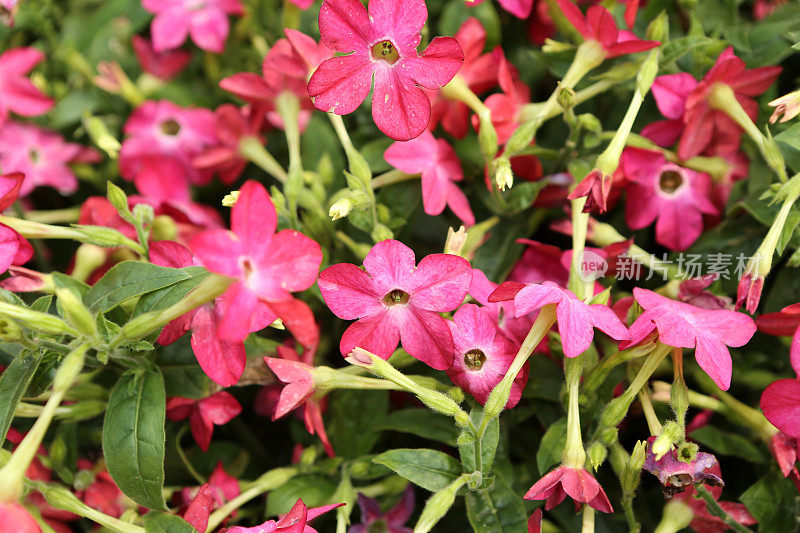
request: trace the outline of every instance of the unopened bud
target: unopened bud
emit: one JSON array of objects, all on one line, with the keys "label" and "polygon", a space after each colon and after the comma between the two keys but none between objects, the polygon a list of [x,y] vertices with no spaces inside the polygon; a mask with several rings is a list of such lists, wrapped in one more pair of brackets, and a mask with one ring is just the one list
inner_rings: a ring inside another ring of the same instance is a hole
[{"label": "unopened bud", "polygon": [[22,328],[13,321],[5,318],[0,318],[0,341],[5,342],[14,342],[20,340],[22,337]]},{"label": "unopened bud", "polygon": [[637,75],[636,83],[637,85],[637,90],[644,94],[649,91],[658,72],[658,52],[652,51],[648,57],[643,63]]},{"label": "unopened bud", "polygon": [[468,234],[464,226],[460,226],[458,231],[454,231],[452,227],[448,228],[448,232],[444,249],[445,254],[460,255],[468,238]]},{"label": "unopened bud", "polygon": [[603,412],[600,421],[601,427],[615,427],[623,420],[627,413],[632,400],[625,394],[614,399],[608,403]]},{"label": "unopened bud", "polygon": [[158,215],[153,220],[151,227],[151,237],[153,241],[168,240],[175,240],[177,236],[177,227],[175,222],[169,215]]},{"label": "unopened bud", "polygon": [[675,421],[668,421],[663,427],[661,435],[653,442],[651,451],[655,456],[656,460],[659,460],[673,448],[674,444],[683,438],[683,436],[680,428]]},{"label": "unopened bud", "polygon": [[223,197],[222,202],[222,206],[227,207],[233,207],[237,201],[239,197],[240,191],[238,190],[234,190],[229,193]]},{"label": "unopened bud", "polygon": [[599,442],[594,442],[587,451],[587,457],[593,469],[596,471],[605,460],[607,456],[607,448],[603,443]]},{"label": "unopened bud", "polygon": [[121,233],[114,229],[102,226],[88,225],[75,225],[74,229],[82,233],[84,237],[81,241],[104,247],[116,247],[124,245],[129,240]]},{"label": "unopened bud", "polygon": [[646,456],[646,441],[638,441],[635,446],[627,463],[626,464],[622,474],[621,484],[623,489],[626,493],[631,494],[636,490],[639,484],[641,476],[641,472]]},{"label": "unopened bud", "polygon": [[393,233],[389,228],[382,224],[376,224],[371,233],[371,236],[374,242],[376,243],[393,238]]},{"label": "unopened bud", "polygon": [[498,158],[495,162],[495,183],[500,191],[505,191],[513,186],[513,172],[511,168],[510,160],[505,156]]},{"label": "unopened bud", "polygon": [[465,397],[463,390],[459,387],[450,387],[447,391],[447,395],[451,398],[458,404],[464,401]]},{"label": "unopened bud", "polygon": [[598,133],[602,131],[602,125],[600,121],[597,117],[592,114],[588,113],[577,115],[577,119],[582,128],[587,131],[591,133]]},{"label": "unopened bud", "polygon": [[109,181],[107,183],[107,197],[109,201],[116,209],[122,218],[127,219],[126,215],[130,216],[130,212],[127,195],[121,188]]},{"label": "unopened bud", "polygon": [[645,33],[646,39],[658,41],[663,43],[669,38],[669,23],[667,13],[663,10],[648,26]]},{"label": "unopened bud", "polygon": [[618,428],[614,427],[604,429],[601,435],[601,440],[606,446],[610,446],[617,440],[618,436]]},{"label": "unopened bud", "polygon": [[331,205],[329,211],[329,215],[332,221],[334,221],[347,216],[351,210],[353,206],[352,201],[348,198],[342,198]]},{"label": "unopened bud", "polygon": [[470,419],[468,414],[465,411],[461,410],[456,413],[454,418],[456,424],[460,427],[466,427],[469,423]]},{"label": "unopened bud", "polygon": [[78,331],[93,338],[96,334],[96,330],[94,317],[79,298],[70,289],[56,289],[57,302],[60,306],[64,317],[69,324]]},{"label": "unopened bud", "polygon": [[768,165],[773,169],[781,171],[784,171],[785,165],[785,161],[782,153],[771,133],[768,128],[765,127],[765,135],[763,138],[763,154]]},{"label": "unopened bud", "polygon": [[546,38],[544,43],[541,48],[542,52],[546,54],[563,52],[568,51],[574,49],[573,45],[553,40],[549,38]]},{"label": "unopened bud", "polygon": [[575,104],[575,92],[572,88],[563,86],[559,85],[557,89],[557,101],[563,110],[568,110],[573,108]]},{"label": "unopened bud", "polygon": [[0,302],[0,317],[8,320],[12,320],[32,329],[38,331],[47,333],[76,335],[76,332],[62,320],[55,316],[45,313],[36,312],[27,308],[3,302]]},{"label": "unopened bud", "polygon": [[82,121],[85,129],[96,146],[102,150],[112,159],[117,159],[121,145],[119,141],[112,135],[104,121],[97,117],[93,116],[86,112],[83,116]]},{"label": "unopened bud", "polygon": [[453,504],[458,491],[467,481],[467,475],[462,475],[446,488],[433,494],[428,500],[418,521],[414,529],[414,533],[428,533],[434,526],[449,510]]},{"label": "unopened bud", "polygon": [[492,419],[498,416],[507,405],[513,383],[513,379],[511,380],[503,378],[492,390],[484,406],[484,411],[485,415],[488,419]]},{"label": "unopened bud", "polygon": [[494,126],[491,120],[491,112],[481,114],[478,137],[480,149],[485,161],[491,161],[497,153],[498,149],[498,137]]},{"label": "unopened bud", "polygon": [[783,123],[788,121],[800,114],[800,90],[798,90],[781,97],[768,103],[768,105],[775,108],[774,113],[769,117],[769,122],[774,124],[780,117],[780,122]]}]

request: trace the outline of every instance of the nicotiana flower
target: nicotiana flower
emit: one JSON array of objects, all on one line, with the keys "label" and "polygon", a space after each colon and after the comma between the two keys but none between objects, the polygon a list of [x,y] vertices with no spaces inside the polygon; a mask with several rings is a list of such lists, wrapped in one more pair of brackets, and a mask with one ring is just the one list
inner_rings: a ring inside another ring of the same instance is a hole
[{"label": "nicotiana flower", "polygon": [[651,89],[659,109],[668,120],[655,122],[645,128],[641,133],[663,147],[671,145],[680,138],[678,154],[684,160],[702,153],[713,144],[721,144],[735,149],[740,143],[741,129],[725,112],[712,107],[708,99],[716,84],[727,84],[733,91],[738,102],[753,121],[757,118],[759,104],[752,98],[768,90],[782,69],[778,65],[747,70],[744,62],[733,54],[733,48],[729,47],[719,55],[716,63],[698,83],[689,73],[669,74],[656,78]]},{"label": "nicotiana flower", "polygon": [[190,247],[202,264],[211,271],[237,279],[224,294],[229,305],[218,326],[218,335],[223,339],[240,342],[252,331],[251,326],[254,321],[263,324],[262,313],[271,313],[271,319],[280,318],[299,342],[306,347],[316,344],[318,333],[311,311],[305,303],[292,297],[291,293],[308,289],[316,280],[322,258],[321,248],[315,241],[297,231],[288,229],[277,232],[277,215],[269,194],[262,185],[254,181],[247,181],[242,187],[231,216],[231,230],[212,230],[197,234],[190,240]]},{"label": "nicotiana flower", "polygon": [[563,14],[581,35],[587,40],[594,40],[602,46],[606,58],[611,58],[623,55],[645,51],[661,45],[658,41],[639,40],[633,33],[625,30],[620,31],[617,27],[613,17],[607,9],[601,6],[591,6],[584,17],[579,8],[570,0],[556,0]]},{"label": "nicotiana flower", "polygon": [[780,431],[779,431],[771,437],[769,444],[769,448],[779,467],[784,477],[788,477],[791,475],[796,484],[798,479],[800,479],[800,474],[797,469],[796,464],[800,455],[800,444],[796,438],[791,437]]},{"label": "nicotiana flower", "polygon": [[710,175],[692,170],[667,161],[661,152],[626,147],[621,160],[622,169],[627,179],[626,189],[628,196],[626,206],[626,221],[632,229],[641,229],[656,221],[656,241],[675,251],[685,251],[703,232],[703,214],[716,214],[718,211],[709,198],[711,183]]},{"label": "nicotiana flower", "polygon": [[781,379],[770,384],[762,394],[760,404],[766,418],[777,428],[790,437],[795,438],[800,438],[800,380],[794,379]]},{"label": "nicotiana flower", "polygon": [[[22,265],[28,262],[33,255],[33,249],[30,243],[15,230],[4,224],[0,224],[0,273],[5,272],[11,265]],[[4,175],[0,174],[0,212],[4,211],[16,201],[25,178],[23,174],[17,172]]]},{"label": "nicotiana flower", "polygon": [[593,339],[595,327],[617,340],[627,340],[631,338],[627,329],[616,315],[609,307],[599,304],[588,304],[579,299],[574,293],[549,281],[539,284],[525,284],[514,282],[504,282],[489,296],[489,301],[514,300],[515,317],[520,317],[537,310],[547,304],[555,304],[558,328],[565,357],[576,357],[588,349]]},{"label": "nicotiana flower", "polygon": [[408,485],[400,499],[393,507],[386,512],[382,512],[379,503],[375,500],[359,493],[358,498],[358,503],[361,513],[361,523],[352,526],[348,529],[348,533],[368,533],[380,531],[386,533],[412,533],[411,529],[404,526],[413,513],[415,499],[413,485]]},{"label": "nicotiana flower", "polygon": [[173,503],[184,510],[180,513],[184,519],[198,531],[205,531],[207,527],[209,514],[240,494],[239,482],[225,471],[222,463],[218,462],[208,481],[200,487],[187,487],[173,495]]},{"label": "nicotiana flower", "polygon": [[143,8],[156,15],[151,24],[151,31],[154,48],[158,52],[177,48],[190,36],[196,45],[202,49],[210,52],[221,53],[224,49],[229,30],[228,14],[242,15],[244,11],[240,0],[142,0]]},{"label": "nicotiana flower", "polygon": [[255,107],[238,108],[231,104],[222,104],[215,112],[215,125],[219,144],[209,148],[193,159],[193,165],[200,170],[215,170],[224,184],[230,184],[238,179],[248,162],[241,153],[240,146],[242,140],[254,139],[263,144],[260,132],[264,117],[263,109]]},{"label": "nicotiana flower", "polygon": [[364,259],[364,271],[352,264],[343,263],[332,265],[320,274],[318,285],[327,305],[339,318],[357,321],[349,326],[341,338],[340,349],[343,355],[347,355],[357,346],[385,359],[389,359],[400,340],[407,353],[438,370],[445,370],[453,364],[453,342],[446,320],[438,313],[452,311],[462,303],[470,285],[472,273],[469,263],[461,257],[447,254],[434,254],[424,257],[415,268],[415,252],[395,239],[376,243]]},{"label": "nicotiana flower", "polygon": [[40,533],[41,529],[36,521],[24,507],[15,503],[0,503],[0,519],[4,525],[9,531],[13,531],[17,533]]},{"label": "nicotiana flower", "polygon": [[[492,94],[485,99],[485,104],[491,111],[491,120],[496,132],[499,144],[505,144],[513,133],[523,120],[521,114],[524,105],[530,102],[530,88],[519,77],[519,72],[504,55],[501,49],[492,55],[497,64],[497,77],[501,92]],[[473,115],[471,120],[474,128],[478,129],[480,123],[478,115]]]},{"label": "nicotiana flower", "polygon": [[[502,379],[516,356],[517,347],[500,332],[495,321],[489,312],[473,304],[464,304],[455,313],[452,322],[448,322],[453,339],[455,350],[453,365],[447,372],[452,381],[474,397],[481,405],[485,404],[491,391]],[[526,365],[514,381],[506,409],[514,407],[519,401],[528,379],[528,366]]]},{"label": "nicotiana flower", "polygon": [[476,222],[465,193],[454,183],[463,180],[461,164],[452,146],[443,139],[436,139],[428,129],[418,137],[409,141],[393,143],[384,153],[385,160],[391,165],[404,172],[412,174],[420,173],[424,211],[430,215],[440,215],[447,205],[459,217],[466,226],[471,226]]},{"label": "nicotiana flower", "polygon": [[151,42],[145,38],[134,34],[132,41],[132,45],[142,70],[164,81],[169,81],[181,72],[191,59],[191,53],[184,50],[170,50],[162,52],[156,52]]},{"label": "nicotiana flower", "polygon": [[[474,94],[479,95],[489,90],[497,84],[498,56],[502,56],[502,49],[498,47],[493,52],[483,53],[486,41],[486,32],[480,21],[473,16],[464,21],[454,36],[463,50],[464,56],[464,64],[456,75]],[[443,129],[448,133],[458,138],[463,138],[468,132],[470,110],[463,102],[448,99],[441,91],[437,91],[432,101],[431,120],[428,128],[433,131],[437,124],[441,124]]]},{"label": "nicotiana flower", "polygon": [[[513,301],[489,302],[489,297],[499,284],[491,282],[483,272],[478,269],[474,269],[469,294],[473,299],[481,304],[484,312],[489,313],[504,335],[518,347],[522,344],[529,331],[533,321],[532,315],[528,315],[518,318],[514,317],[514,306]],[[542,350],[547,347],[547,343],[545,339],[536,350]]]},{"label": "nicotiana flower", "polygon": [[562,502],[568,495],[577,503],[584,503],[601,512],[608,513],[614,512],[604,491],[598,482],[587,470],[563,465],[551,471],[534,484],[523,497],[527,500],[546,500],[545,509],[549,511]]},{"label": "nicotiana flower", "polygon": [[22,172],[26,177],[20,190],[20,196],[25,197],[35,188],[42,186],[51,186],[64,195],[73,193],[77,188],[77,180],[68,165],[82,153],[82,145],[68,143],[58,134],[33,125],[10,121],[0,126],[0,168],[9,171]]},{"label": "nicotiana flower", "polygon": [[669,346],[695,349],[695,358],[698,364],[722,390],[727,390],[731,384],[732,362],[728,346],[737,347],[745,345],[757,330],[753,319],[742,313],[730,310],[717,310],[707,309],[676,301],[639,287],[633,289],[634,297],[641,307],[645,310],[630,327],[631,341],[620,346],[638,343],[657,329],[660,341]]},{"label": "nicotiana flower", "polygon": [[189,418],[192,434],[199,447],[204,451],[208,451],[215,425],[221,425],[226,424],[241,413],[241,406],[231,394],[224,391],[220,391],[205,398],[197,399],[178,397],[169,398],[167,402],[167,416],[170,420],[177,421]]},{"label": "nicotiana flower", "polygon": [[766,313],[761,315],[756,318],[756,323],[758,330],[770,335],[781,336],[792,336],[792,340],[790,348],[790,360],[792,367],[800,379],[800,304],[793,304],[776,313]]},{"label": "nicotiana flower", "polygon": [[44,54],[35,48],[25,47],[6,50],[0,56],[0,94],[4,95],[0,101],[0,124],[4,123],[11,112],[28,117],[42,115],[51,109],[54,104],[53,100],[44,95],[27,77],[28,73],[40,62],[44,59]]},{"label": "nicotiana flower", "polygon": [[[505,11],[520,19],[526,19],[530,16],[534,1],[535,0],[498,0],[498,2]],[[466,5],[473,6],[479,4],[486,0],[474,0]]]},{"label": "nicotiana flower", "polygon": [[427,19],[427,10],[424,0],[369,0],[369,11],[357,0],[325,0],[320,10],[319,21],[322,42],[333,50],[347,55],[337,56],[322,62],[309,81],[308,91],[317,109],[343,115],[353,112],[368,96],[373,76],[375,80],[372,101],[372,116],[380,130],[395,140],[409,140],[421,134],[428,125],[431,113],[430,99],[419,86],[431,89],[443,88],[455,75],[463,63],[464,55],[457,41],[451,37],[435,37],[420,56],[417,51],[421,37],[420,33]]},{"label": "nicotiana flower", "polygon": [[294,533],[317,533],[317,530],[307,525],[307,522],[314,519],[323,514],[334,509],[346,505],[343,503],[333,504],[311,509],[308,509],[302,499],[298,499],[290,511],[284,516],[278,520],[270,520],[256,527],[246,527],[236,526],[228,529],[226,533],[275,533],[279,532]]},{"label": "nicotiana flower", "polygon": [[702,482],[712,486],[723,486],[724,484],[721,478],[718,474],[719,464],[715,456],[704,452],[698,452],[693,460],[687,462],[679,459],[677,449],[671,449],[658,460],[653,452],[652,447],[656,437],[652,436],[648,439],[647,451],[643,468],[657,477],[664,488],[665,494],[670,497],[677,493],[682,492],[688,487]]},{"label": "nicotiana flower", "polygon": [[211,180],[211,173],[198,171],[192,164],[192,159],[216,141],[213,112],[206,109],[182,108],[167,100],[145,102],[130,115],[123,129],[127,137],[123,142],[119,156],[120,173],[123,178],[135,182],[139,190],[144,194],[162,182],[185,193],[188,198],[188,184],[204,184]]}]

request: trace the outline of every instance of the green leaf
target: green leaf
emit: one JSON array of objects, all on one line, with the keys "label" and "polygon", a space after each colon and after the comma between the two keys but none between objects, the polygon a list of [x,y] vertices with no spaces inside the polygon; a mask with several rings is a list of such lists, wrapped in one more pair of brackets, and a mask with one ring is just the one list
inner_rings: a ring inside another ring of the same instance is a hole
[{"label": "green leaf", "polygon": [[507,206],[509,212],[516,213],[529,208],[536,199],[540,191],[548,184],[548,180],[541,180],[534,182],[525,181],[515,184],[504,196]]},{"label": "green leaf", "polygon": [[50,387],[55,375],[59,363],[61,359],[61,355],[56,352],[50,351],[46,351],[41,357],[37,368],[25,394],[26,397],[35,397],[45,393]]},{"label": "green leaf", "polygon": [[50,309],[52,303],[53,297],[52,295],[47,295],[41,297],[37,299],[31,304],[30,308],[35,311],[44,313],[48,313]]},{"label": "green leaf", "polygon": [[144,516],[144,524],[146,533],[193,533],[197,530],[179,516],[156,511],[152,511]]},{"label": "green leaf", "polygon": [[18,405],[33,377],[40,362],[40,354],[29,353],[23,352],[17,356],[0,377],[0,446],[2,446]]},{"label": "green leaf", "polygon": [[329,416],[332,423],[328,426],[331,442],[337,454],[347,459],[357,458],[369,453],[380,437],[380,432],[374,430],[376,422],[385,418],[388,410],[388,391],[369,391],[341,390],[332,395]]},{"label": "green leaf", "polygon": [[379,455],[372,460],[377,463],[384,465],[412,483],[432,492],[436,492],[445,488],[453,482],[462,472],[461,463],[451,456],[439,451],[428,449],[397,449],[388,451]]},{"label": "green leaf", "polygon": [[103,450],[108,470],[115,482],[126,495],[141,505],[156,510],[167,510],[163,495],[165,442],[165,419],[166,401],[163,378],[159,372],[145,370],[123,374],[111,391],[104,422],[102,440]]},{"label": "green leaf", "polygon": [[741,495],[740,500],[744,503],[748,510],[759,522],[759,531],[770,532],[785,531],[796,531],[796,517],[798,513],[798,501],[796,497],[796,490],[791,481],[780,476],[778,472],[774,469]]},{"label": "green leaf", "polygon": [[487,489],[467,492],[466,503],[468,519],[475,533],[515,533],[526,530],[527,522],[527,515],[521,499],[501,478],[497,478],[492,486]]},{"label": "green leaf", "polygon": [[750,462],[764,463],[768,459],[760,449],[747,439],[741,435],[728,432],[709,426],[705,426],[694,431],[690,434],[692,439],[722,455],[735,456]]},{"label": "green leaf", "polygon": [[453,422],[452,417],[445,416],[429,410],[423,410],[416,408],[410,408],[393,412],[386,417],[377,421],[377,430],[389,430],[413,434],[425,438],[445,443],[454,446],[459,432]]},{"label": "green leaf", "polygon": [[204,280],[208,277],[209,273],[204,267],[186,267],[181,270],[189,274],[189,278],[142,296],[137,302],[131,316],[134,317],[147,312],[160,310],[168,307],[178,302],[184,298]]},{"label": "green leaf", "polygon": [[154,362],[158,365],[164,378],[166,393],[167,397],[177,396],[196,399],[207,397],[211,391],[211,381],[199,365],[189,344],[188,335],[171,344],[162,348],[158,352]]},{"label": "green leaf", "polygon": [[560,461],[566,441],[566,420],[562,419],[550,426],[543,437],[536,456],[537,466],[540,473],[543,474],[553,465]]},{"label": "green leaf", "polygon": [[136,261],[124,261],[111,268],[85,295],[84,301],[89,309],[94,312],[107,312],[125,301],[175,284],[190,278],[193,275],[183,269],[168,268]]},{"label": "green leaf", "polygon": [[[499,441],[499,418],[495,417],[487,426],[481,441],[482,471],[485,474],[490,472]],[[476,470],[477,466],[475,460],[475,444],[472,439],[466,438],[461,438],[459,444],[459,454],[465,471],[471,472]],[[475,427],[479,427],[483,417],[483,413],[482,409],[476,407],[470,413],[470,419]],[[465,428],[462,432],[462,437],[466,437],[469,433]]]},{"label": "green leaf", "polygon": [[267,515],[279,515],[287,513],[296,502],[298,498],[302,498],[305,504],[310,508],[327,504],[336,489],[336,483],[329,477],[318,474],[295,476],[278,488],[270,492],[267,501]]}]

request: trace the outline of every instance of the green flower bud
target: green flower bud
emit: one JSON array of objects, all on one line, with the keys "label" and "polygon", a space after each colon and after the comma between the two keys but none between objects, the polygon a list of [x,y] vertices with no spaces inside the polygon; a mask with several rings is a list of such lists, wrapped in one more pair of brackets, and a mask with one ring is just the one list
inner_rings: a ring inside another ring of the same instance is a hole
[{"label": "green flower bud", "polygon": [[661,459],[662,457],[672,449],[674,444],[684,439],[681,429],[675,421],[668,421],[663,427],[661,435],[657,437],[653,443],[652,450],[657,460]]},{"label": "green flower bud", "polygon": [[80,332],[88,336],[93,337],[97,334],[94,317],[79,298],[70,289],[56,289],[57,301],[66,320],[70,325]]},{"label": "green flower bud", "polygon": [[5,318],[0,318],[0,341],[5,342],[14,342],[20,340],[22,337],[22,328],[13,321]]},{"label": "green flower bud", "polygon": [[641,472],[646,456],[646,441],[638,441],[635,446],[628,461],[625,466],[621,478],[621,482],[623,490],[626,494],[633,494],[638,487],[641,476]]},{"label": "green flower bud", "polygon": [[558,85],[560,86],[557,89],[557,101],[563,110],[568,110],[573,108],[575,104],[575,91],[571,88]]},{"label": "green flower bud", "polygon": [[591,445],[587,451],[587,457],[592,468],[596,471],[605,460],[607,456],[607,449],[605,445],[601,442],[596,441]]},{"label": "green flower bud", "polygon": [[414,529],[414,533],[428,533],[444,516],[453,505],[456,495],[459,489],[468,482],[468,475],[462,475],[446,488],[433,494],[428,500],[418,521]]},{"label": "green flower bud", "polygon": [[495,160],[495,169],[494,176],[496,185],[501,192],[513,186],[513,172],[511,168],[510,160],[506,157],[503,156]]},{"label": "green flower bud", "polygon": [[130,216],[131,213],[129,207],[127,195],[125,193],[122,189],[110,181],[107,181],[107,197],[110,202],[115,208],[121,216],[127,220],[126,215]]},{"label": "green flower bud", "polygon": [[669,39],[669,23],[667,13],[663,10],[648,26],[645,33],[646,39],[659,41],[663,43]]},{"label": "green flower bud", "polygon": [[486,112],[481,114],[478,137],[480,149],[483,156],[486,161],[491,161],[497,153],[498,149],[498,139],[496,131],[492,122],[490,113]]},{"label": "green flower bud", "polygon": [[371,233],[371,237],[375,243],[394,238],[393,237],[393,233],[389,228],[382,224],[376,224]]},{"label": "green flower bud", "polygon": [[606,446],[610,446],[612,444],[617,440],[618,436],[618,429],[615,427],[611,427],[604,430],[601,435],[601,440]]}]

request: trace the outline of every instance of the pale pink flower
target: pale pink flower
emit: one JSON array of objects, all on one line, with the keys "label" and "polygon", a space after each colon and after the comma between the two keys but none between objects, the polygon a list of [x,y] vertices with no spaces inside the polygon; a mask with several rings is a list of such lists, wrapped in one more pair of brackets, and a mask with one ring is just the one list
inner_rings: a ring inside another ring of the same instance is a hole
[{"label": "pale pink flower", "polygon": [[240,16],[244,13],[243,6],[239,0],[142,0],[143,8],[156,15],[151,24],[151,32],[155,52],[178,48],[190,36],[196,45],[202,49],[210,52],[221,53],[224,49],[229,30],[228,14]]}]

